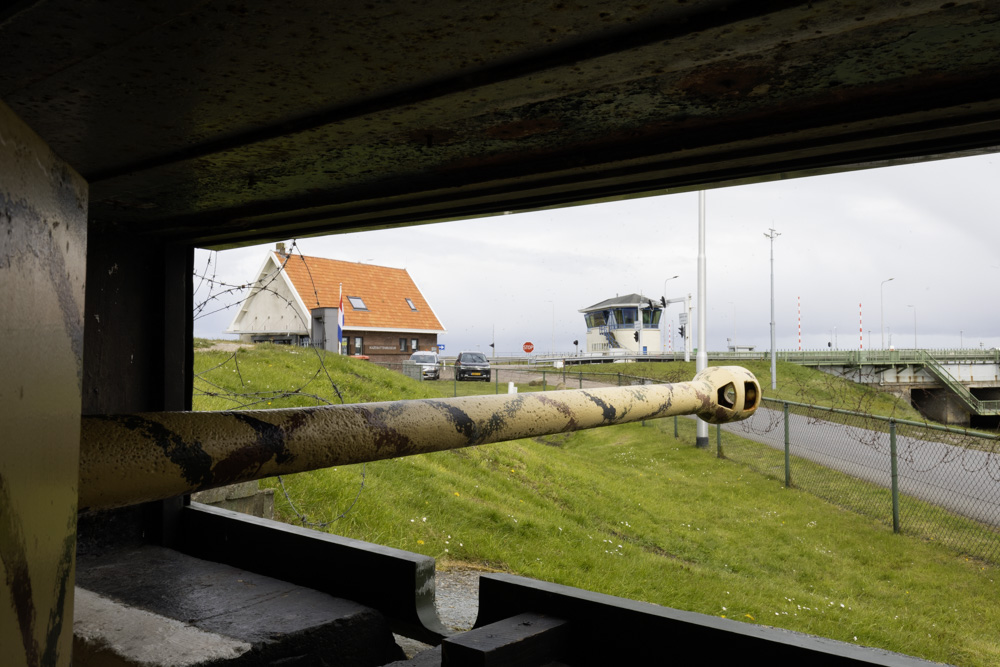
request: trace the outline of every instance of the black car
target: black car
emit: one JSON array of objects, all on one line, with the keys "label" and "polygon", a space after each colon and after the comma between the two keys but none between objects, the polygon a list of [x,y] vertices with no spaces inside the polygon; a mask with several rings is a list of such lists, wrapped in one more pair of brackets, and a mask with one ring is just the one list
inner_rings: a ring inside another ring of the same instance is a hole
[{"label": "black car", "polygon": [[478,380],[489,381],[491,378],[491,372],[489,362],[485,355],[480,352],[461,352],[456,359],[454,366],[454,376],[457,381],[466,380]]}]

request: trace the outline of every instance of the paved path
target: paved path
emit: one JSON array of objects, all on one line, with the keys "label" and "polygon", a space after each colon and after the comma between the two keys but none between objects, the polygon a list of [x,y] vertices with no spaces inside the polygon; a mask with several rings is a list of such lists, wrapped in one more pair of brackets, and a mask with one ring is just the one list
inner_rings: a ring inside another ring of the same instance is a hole
[{"label": "paved path", "polygon": [[[997,454],[958,447],[938,442],[917,439],[899,434],[897,440],[899,486],[901,492],[924,500],[992,526],[1000,526],[1000,459]],[[802,415],[790,414],[789,419],[791,454],[887,488],[891,485],[889,434],[811,419]],[[783,412],[762,407],[746,422],[724,425],[723,429],[745,438],[766,444],[778,450],[784,450]]]},{"label": "paved path", "polygon": [[[494,366],[492,372],[496,374],[496,378],[491,378],[491,383],[499,380],[501,393],[506,393],[505,387],[509,381],[518,384],[524,384],[533,381],[542,382],[544,376],[540,370],[528,367],[514,368],[508,368],[501,366]],[[581,384],[578,371],[567,370],[565,377],[565,386],[561,387],[565,389],[596,388],[600,387],[615,386],[611,384],[584,379]],[[554,390],[560,385],[564,384],[563,374],[561,370],[547,370],[544,377],[548,390]],[[443,372],[442,377],[443,381],[452,381],[453,377],[450,367]]]}]

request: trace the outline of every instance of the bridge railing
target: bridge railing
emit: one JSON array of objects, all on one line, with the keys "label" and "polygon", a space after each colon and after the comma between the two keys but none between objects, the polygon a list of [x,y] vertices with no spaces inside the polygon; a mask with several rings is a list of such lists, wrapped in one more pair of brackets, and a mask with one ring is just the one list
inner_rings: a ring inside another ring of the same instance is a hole
[{"label": "bridge railing", "polygon": [[832,350],[810,351],[777,351],[776,356],[778,360],[808,365],[841,364],[850,365],[924,363],[925,356],[929,355],[938,360],[953,363],[957,361],[973,363],[1000,363],[1000,350],[995,349],[983,350],[949,350],[898,349],[896,350]]}]

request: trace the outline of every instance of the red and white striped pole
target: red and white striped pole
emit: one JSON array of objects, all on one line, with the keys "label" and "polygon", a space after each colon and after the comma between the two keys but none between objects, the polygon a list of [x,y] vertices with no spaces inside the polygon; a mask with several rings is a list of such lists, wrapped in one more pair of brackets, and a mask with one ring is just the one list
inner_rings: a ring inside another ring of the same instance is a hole
[{"label": "red and white striped pole", "polygon": [[801,332],[801,304],[800,297],[797,297],[797,304],[798,326],[798,351],[802,351]]}]

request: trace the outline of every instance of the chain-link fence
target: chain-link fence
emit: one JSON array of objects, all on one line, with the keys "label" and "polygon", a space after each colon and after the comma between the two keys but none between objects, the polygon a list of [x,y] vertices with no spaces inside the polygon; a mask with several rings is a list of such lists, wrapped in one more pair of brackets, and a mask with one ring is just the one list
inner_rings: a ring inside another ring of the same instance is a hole
[{"label": "chain-link fence", "polygon": [[[717,438],[725,456],[848,509],[870,516],[902,532],[945,543],[969,555],[1000,563],[1000,438],[994,435],[796,403],[767,399],[750,420],[723,426]],[[722,438],[724,432],[740,438]]]},{"label": "chain-link fence", "polygon": [[[709,438],[724,456],[847,509],[869,516],[901,532],[944,543],[965,554],[1000,564],[1000,436],[793,402],[766,399],[750,420],[722,426]],[[442,367],[441,382],[451,386],[454,395],[535,391],[649,384],[661,381],[590,366],[585,369],[493,366],[489,382],[456,382],[450,367]]]}]

